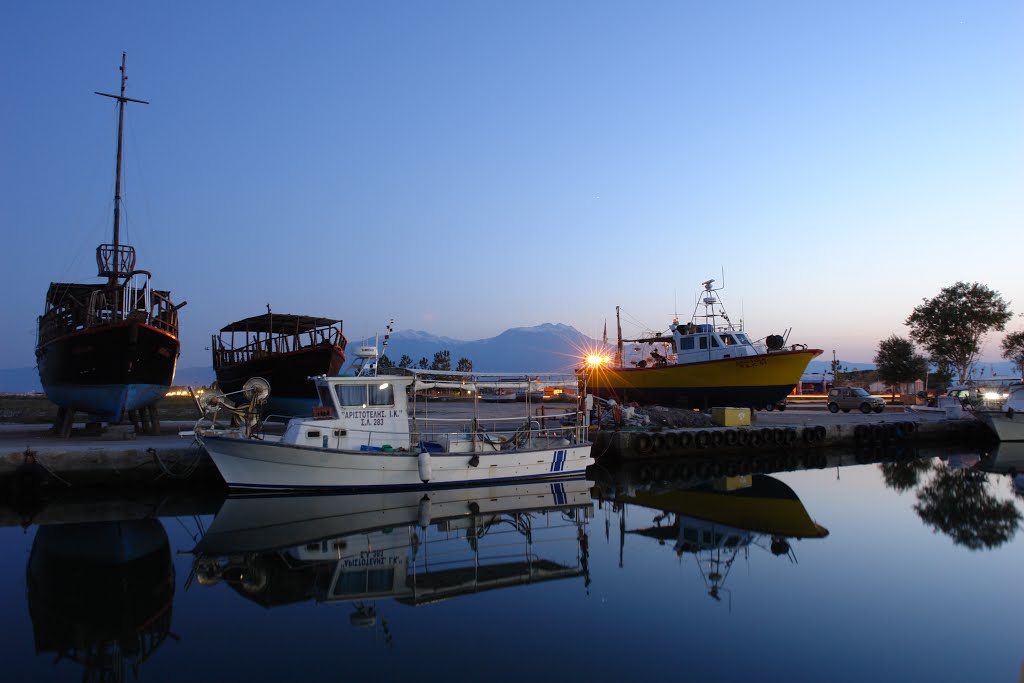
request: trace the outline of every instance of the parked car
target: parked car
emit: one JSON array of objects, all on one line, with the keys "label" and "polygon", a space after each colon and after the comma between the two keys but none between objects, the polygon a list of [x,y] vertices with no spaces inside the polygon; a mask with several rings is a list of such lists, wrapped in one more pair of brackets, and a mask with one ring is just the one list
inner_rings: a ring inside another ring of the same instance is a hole
[{"label": "parked car", "polygon": [[841,410],[845,413],[856,407],[865,414],[873,412],[879,413],[884,410],[885,402],[881,397],[872,395],[860,387],[834,387],[829,391],[827,407],[831,413],[836,413]]}]

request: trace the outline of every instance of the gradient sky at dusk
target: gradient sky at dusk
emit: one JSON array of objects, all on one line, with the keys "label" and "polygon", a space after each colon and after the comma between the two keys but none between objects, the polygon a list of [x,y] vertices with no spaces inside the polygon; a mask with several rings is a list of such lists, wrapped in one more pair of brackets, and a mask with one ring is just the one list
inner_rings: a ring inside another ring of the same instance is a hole
[{"label": "gradient sky at dusk", "polygon": [[[93,281],[95,245],[110,240],[117,103],[92,91],[117,92],[121,51],[128,52],[128,96],[152,102],[128,107],[126,134],[126,231],[157,286],[190,303],[182,310],[182,366],[207,365],[209,336],[227,322],[265,311],[342,317],[350,340],[382,331],[387,322],[458,339],[485,338],[512,327],[560,321],[598,338],[606,318],[612,330],[615,306],[652,329],[665,329],[675,311],[688,318],[700,283],[725,271],[725,303],[756,337],[793,327],[792,338],[850,361],[870,361],[880,338],[907,334],[903,321],[915,305],[958,280],[985,282],[1024,313],[1021,237],[1024,200],[1024,2],[466,2],[8,2],[0,13],[0,104],[3,324],[0,367],[32,366],[36,323],[49,281]],[[998,336],[988,338],[983,359],[999,359]],[[1009,329],[1024,329],[1018,314]]]}]

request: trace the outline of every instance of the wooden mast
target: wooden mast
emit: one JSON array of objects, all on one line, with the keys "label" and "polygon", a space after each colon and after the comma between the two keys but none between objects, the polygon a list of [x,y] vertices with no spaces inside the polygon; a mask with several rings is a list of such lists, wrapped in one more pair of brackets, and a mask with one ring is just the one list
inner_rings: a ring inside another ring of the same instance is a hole
[{"label": "wooden mast", "polygon": [[125,93],[127,77],[126,72],[126,52],[122,52],[120,95],[115,95],[94,91],[98,95],[105,96],[118,100],[119,106],[116,157],[116,171],[113,225],[112,262],[107,263],[108,267],[104,270],[102,262],[100,266],[100,275],[107,275],[111,285],[115,285],[118,277],[127,276],[134,268],[134,253],[127,260],[122,260],[119,237],[120,223],[121,190],[124,106],[126,102],[133,102],[143,104],[149,104],[149,102],[126,97]]}]

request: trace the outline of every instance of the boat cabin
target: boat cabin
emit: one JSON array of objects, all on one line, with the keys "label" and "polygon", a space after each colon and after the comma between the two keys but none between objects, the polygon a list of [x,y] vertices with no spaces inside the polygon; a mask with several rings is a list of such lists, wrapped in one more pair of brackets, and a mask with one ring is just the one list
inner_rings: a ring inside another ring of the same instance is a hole
[{"label": "boat cabin", "polygon": [[729,358],[761,355],[765,352],[763,348],[753,343],[745,332],[729,329],[716,329],[712,324],[698,324],[688,323],[671,325],[672,335],[670,339],[675,351],[676,363],[680,364]]},{"label": "boat cabin", "polygon": [[392,376],[324,377],[315,380],[321,406],[315,410],[314,418],[295,418],[290,421],[282,439],[283,443],[321,448],[374,451],[408,450],[412,443],[410,432],[408,402],[408,388],[414,381],[413,377]]}]

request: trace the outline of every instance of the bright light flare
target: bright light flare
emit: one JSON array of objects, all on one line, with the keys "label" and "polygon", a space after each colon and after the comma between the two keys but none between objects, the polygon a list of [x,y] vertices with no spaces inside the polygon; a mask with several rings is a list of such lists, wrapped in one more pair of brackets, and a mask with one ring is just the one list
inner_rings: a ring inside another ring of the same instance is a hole
[{"label": "bright light flare", "polygon": [[588,367],[599,367],[610,363],[611,359],[607,354],[588,354],[585,358],[585,362]]}]

